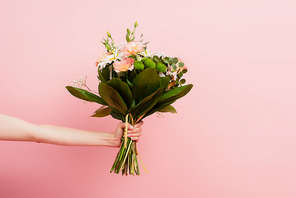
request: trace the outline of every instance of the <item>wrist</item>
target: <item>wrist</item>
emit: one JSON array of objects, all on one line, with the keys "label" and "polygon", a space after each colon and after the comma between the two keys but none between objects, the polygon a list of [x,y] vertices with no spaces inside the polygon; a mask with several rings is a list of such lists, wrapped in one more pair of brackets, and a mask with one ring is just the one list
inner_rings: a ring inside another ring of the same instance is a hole
[{"label": "wrist", "polygon": [[107,133],[108,135],[107,139],[108,143],[107,147],[108,146],[113,147],[120,147],[121,141],[121,139],[116,137],[116,134],[114,133]]}]

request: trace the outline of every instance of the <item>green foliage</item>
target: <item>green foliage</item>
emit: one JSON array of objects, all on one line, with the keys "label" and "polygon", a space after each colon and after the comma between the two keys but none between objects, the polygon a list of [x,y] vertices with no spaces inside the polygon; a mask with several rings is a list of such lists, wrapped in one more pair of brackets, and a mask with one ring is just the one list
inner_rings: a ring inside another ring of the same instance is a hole
[{"label": "green foliage", "polygon": [[117,91],[115,89],[108,85],[104,83],[100,83],[99,86],[99,93],[103,100],[108,104],[109,108],[111,107],[117,110],[121,115],[122,118],[122,115],[126,115],[128,110],[126,105],[124,101]]},{"label": "green foliage", "polygon": [[181,79],[180,82],[181,84],[185,84],[186,82],[186,80],[185,79]]},{"label": "green foliage", "polygon": [[171,62],[175,64],[178,63],[178,58],[174,57],[175,58],[172,58]]},{"label": "green foliage", "polygon": [[191,84],[183,86],[182,86],[168,91],[163,94],[162,95],[158,101],[155,105],[150,111],[145,114],[145,118],[146,117],[160,110],[173,103],[177,100],[184,96],[192,89],[193,85]]},{"label": "green foliage", "polygon": [[95,102],[100,104],[103,105],[107,105],[107,104],[103,99],[98,96],[83,89],[82,89],[75,87],[70,86],[66,86],[66,89],[74,96],[80,99],[91,102]]},{"label": "green foliage", "polygon": [[176,109],[171,105],[169,105],[157,111],[160,112],[164,112],[177,113]]},{"label": "green foliage", "polygon": [[156,91],[150,95],[145,98],[132,109],[131,112],[134,118],[136,118],[136,119],[147,113],[157,102],[161,96],[163,92],[163,88],[162,87],[158,89]]},{"label": "green foliage", "polygon": [[183,73],[181,72],[177,74],[177,77],[180,78],[183,76]]},{"label": "green foliage", "polygon": [[105,106],[101,106],[98,110],[97,109],[91,117],[104,117],[110,115],[111,110],[110,108]]},{"label": "green foliage", "polygon": [[161,85],[164,89],[165,91],[167,89],[170,82],[170,77],[161,77]]},{"label": "green foliage", "polygon": [[153,68],[148,68],[144,70],[138,75],[137,75],[133,82],[133,87],[132,91],[134,100],[135,100],[136,104],[138,103],[146,97],[150,95],[160,88],[161,84],[161,80],[159,76]]},{"label": "green foliage", "polygon": [[133,98],[132,93],[127,83],[124,82],[117,78],[114,78],[107,82],[107,86],[108,85],[116,90],[124,101],[128,108],[132,102]]}]

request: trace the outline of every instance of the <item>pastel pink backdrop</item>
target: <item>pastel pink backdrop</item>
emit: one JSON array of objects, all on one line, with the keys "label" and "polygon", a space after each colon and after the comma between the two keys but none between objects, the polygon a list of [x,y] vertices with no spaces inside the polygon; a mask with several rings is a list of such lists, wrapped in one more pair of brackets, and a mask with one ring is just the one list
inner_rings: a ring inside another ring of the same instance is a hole
[{"label": "pastel pink backdrop", "polygon": [[125,177],[108,173],[118,149],[99,147],[69,147],[23,142],[0,142],[0,197],[6,198],[41,197],[70,198],[117,197],[140,197],[144,198],[157,197],[246,198],[279,197],[296,197],[295,187],[296,181],[296,136],[295,131],[296,89],[295,85],[296,41],[296,2],[287,0],[199,1],[188,0],[172,2],[168,0],[136,1],[54,0],[0,1],[0,57],[0,113],[17,117],[36,124],[40,123],[92,130],[107,131],[113,132],[118,122],[110,117],[99,119],[88,117],[100,106],[93,104],[84,104],[70,95],[64,87],[84,74],[88,74],[88,85],[94,89],[97,87],[95,61],[99,54],[106,51],[101,42],[107,31],[111,32],[117,43],[124,41],[126,28],[131,28],[136,20],[140,23],[136,35],[143,33],[146,41],[150,41],[147,49],[181,57],[190,69],[186,77],[187,81],[195,85],[190,95],[175,103],[178,115],[165,114],[165,118],[150,117],[145,120],[142,137],[138,145],[141,158],[149,171],[148,175],[142,168],[140,177]]}]

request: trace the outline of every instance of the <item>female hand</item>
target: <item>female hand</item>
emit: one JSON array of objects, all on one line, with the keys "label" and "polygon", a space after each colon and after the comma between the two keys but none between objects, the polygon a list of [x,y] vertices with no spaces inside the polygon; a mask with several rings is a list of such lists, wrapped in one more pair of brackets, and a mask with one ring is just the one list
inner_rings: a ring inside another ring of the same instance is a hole
[{"label": "female hand", "polygon": [[[140,127],[143,125],[143,121],[142,121],[133,126],[128,123],[128,134],[127,136],[131,138],[133,140],[137,142],[139,141],[139,138],[141,135],[142,128]],[[122,122],[118,124],[117,128],[113,134],[115,139],[117,143],[118,141],[118,146],[120,146],[122,136],[123,136],[125,128],[125,124],[126,123]]]}]

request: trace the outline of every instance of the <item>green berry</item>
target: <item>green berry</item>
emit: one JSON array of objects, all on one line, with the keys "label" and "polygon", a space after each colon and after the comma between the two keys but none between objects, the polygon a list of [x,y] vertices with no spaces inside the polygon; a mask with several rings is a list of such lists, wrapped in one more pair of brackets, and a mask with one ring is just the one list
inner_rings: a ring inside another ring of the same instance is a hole
[{"label": "green berry", "polygon": [[156,67],[156,63],[152,60],[149,59],[144,62],[144,63],[147,68],[155,68]]},{"label": "green berry", "polygon": [[164,72],[162,73],[166,72],[166,65],[161,62],[158,62],[156,66],[156,69],[160,72]]},{"label": "green berry", "polygon": [[134,64],[135,69],[142,70],[144,69],[144,64],[140,61],[135,61]]}]

